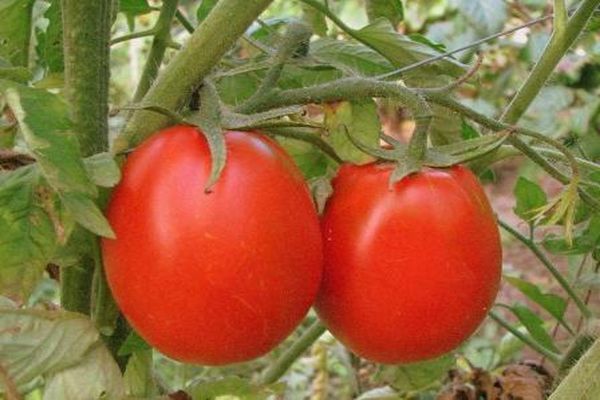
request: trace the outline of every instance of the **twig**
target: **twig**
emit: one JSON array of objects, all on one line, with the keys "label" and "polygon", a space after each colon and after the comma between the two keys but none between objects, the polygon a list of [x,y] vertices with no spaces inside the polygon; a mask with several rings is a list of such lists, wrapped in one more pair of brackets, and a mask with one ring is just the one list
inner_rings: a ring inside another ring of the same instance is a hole
[{"label": "twig", "polygon": [[525,344],[534,350],[543,355],[553,362],[557,364],[560,360],[560,355],[557,354],[547,349],[531,339],[530,337],[522,333],[505,320],[498,314],[493,311],[489,311],[489,316],[500,325],[520,340]]},{"label": "twig", "polygon": [[592,313],[582,300],[578,296],[570,285],[558,270],[548,259],[535,243],[527,238],[508,224],[500,219],[498,219],[499,225],[507,232],[517,239],[531,250],[532,252],[550,273],[576,305],[584,317],[588,318],[592,317]]},{"label": "twig", "polygon": [[301,355],[326,331],[326,328],[317,320],[308,328],[301,335],[282,355],[261,374],[260,380],[260,384],[266,385],[277,381],[299,357]]},{"label": "twig", "polygon": [[467,72],[457,79],[449,84],[441,87],[427,88],[416,88],[417,91],[423,93],[430,92],[434,92],[447,93],[458,87],[469,80],[478,70],[482,64],[483,59],[483,55],[480,53],[478,53],[475,63],[471,66]]}]

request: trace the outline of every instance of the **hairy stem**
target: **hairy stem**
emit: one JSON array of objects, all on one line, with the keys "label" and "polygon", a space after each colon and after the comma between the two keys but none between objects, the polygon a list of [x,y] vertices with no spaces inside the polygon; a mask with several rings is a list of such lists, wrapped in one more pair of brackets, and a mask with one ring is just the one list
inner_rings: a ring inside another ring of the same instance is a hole
[{"label": "hairy stem", "polygon": [[[511,101],[501,117],[501,121],[511,124],[516,123],[525,112],[554,70],[556,66],[572,45],[586,25],[596,8],[600,4],[600,0],[583,0],[578,8],[570,18],[564,27],[559,23],[555,25],[552,36],[549,40],[545,49],[528,77]],[[558,12],[559,16],[555,18],[555,22],[560,21],[561,16],[566,16],[566,11],[559,8]]]},{"label": "hairy stem", "polygon": [[571,286],[556,267],[552,264],[538,246],[534,242],[523,235],[505,222],[499,219],[498,222],[503,229],[529,248],[533,253],[556,280],[563,289],[576,305],[583,316],[589,319],[592,315],[591,311],[575,292]]},{"label": "hairy stem", "polygon": [[[221,0],[191,36],[186,44],[171,61],[143,98],[144,103],[158,106],[175,111],[181,108],[190,96],[211,70],[257,17],[273,0]],[[133,113],[124,130],[115,142],[114,152],[118,153],[140,142],[154,132],[164,127],[169,122],[168,118],[153,112],[138,110]]]},{"label": "hairy stem", "polygon": [[150,51],[145,64],[144,69],[133,98],[134,103],[140,101],[146,93],[156,78],[165,53],[166,48],[171,40],[171,36],[170,32],[171,24],[177,10],[178,0],[163,0],[162,7],[157,22],[153,29],[154,36]]},{"label": "hairy stem", "polygon": [[[112,0],[93,1],[89,0],[62,0],[63,36],[65,68],[65,97],[70,106],[74,128],[77,133],[83,155],[86,156],[106,150],[108,142],[108,101],[109,61],[109,48]],[[83,255],[81,264],[77,267],[65,268],[61,273],[61,305],[67,310],[90,314],[91,288],[95,266],[94,256],[90,255]],[[81,231],[80,234],[89,235],[89,240],[98,240],[90,234]]]},{"label": "hairy stem", "polygon": [[514,327],[508,322],[498,314],[493,311],[489,311],[489,316],[496,322],[516,337],[521,341],[532,349],[536,351],[544,356],[551,361],[557,365],[560,360],[560,355],[553,352],[540,345],[529,337],[528,335],[524,334]]},{"label": "hairy stem", "polygon": [[284,375],[291,365],[326,331],[326,328],[317,320],[308,328],[301,335],[282,355],[261,374],[260,380],[260,384],[270,384],[275,382]]}]

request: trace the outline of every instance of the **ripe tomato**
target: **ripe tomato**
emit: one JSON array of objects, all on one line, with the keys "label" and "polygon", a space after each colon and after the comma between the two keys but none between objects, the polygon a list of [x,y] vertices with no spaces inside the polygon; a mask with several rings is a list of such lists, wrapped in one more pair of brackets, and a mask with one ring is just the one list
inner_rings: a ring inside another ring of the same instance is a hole
[{"label": "ripe tomato", "polygon": [[314,301],[322,273],[322,249],[319,222],[303,177],[292,161],[274,141],[255,133],[226,132],[228,160],[221,177],[209,195],[204,191],[212,161],[205,138],[192,126],[175,126],[155,134],[132,153],[124,166],[122,181],[113,193],[107,212],[108,218],[117,236],[117,240],[103,240],[102,247],[108,281],[117,302],[128,321],[142,337],[166,355],[181,361],[213,365],[249,360],[268,352],[288,335],[302,319]]},{"label": "ripe tomato", "polygon": [[333,183],[334,191],[326,206],[322,221],[325,261],[323,281],[316,304],[317,312],[334,336],[357,354],[371,360],[384,363],[412,362],[435,357],[452,350],[472,334],[485,317],[498,292],[501,270],[501,249],[498,230],[492,210],[476,177],[466,167],[458,166],[448,169],[427,169],[403,179],[390,188],[388,182],[393,165],[373,163],[361,166],[343,165]]}]

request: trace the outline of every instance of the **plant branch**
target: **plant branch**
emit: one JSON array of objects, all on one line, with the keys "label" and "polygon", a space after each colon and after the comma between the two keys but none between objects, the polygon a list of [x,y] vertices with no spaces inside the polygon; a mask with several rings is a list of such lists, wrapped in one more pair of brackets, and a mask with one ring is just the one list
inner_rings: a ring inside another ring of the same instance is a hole
[{"label": "plant branch", "polygon": [[[220,0],[204,21],[193,33],[185,46],[178,52],[155,82],[144,97],[144,103],[160,106],[176,112],[181,108],[211,70],[257,17],[269,4],[272,0]],[[168,119],[161,115],[147,111],[140,110],[133,113],[120,136],[115,141],[113,151],[117,153],[137,144],[154,132],[162,128],[168,123]]]},{"label": "plant branch", "polygon": [[554,70],[556,66],[580,34],[591,17],[596,7],[600,4],[600,0],[583,0],[575,12],[568,20],[565,26],[562,25],[567,13],[564,9],[564,0],[556,0],[554,5],[558,4],[558,10],[555,6],[555,11],[558,15],[555,19],[556,24],[552,34],[541,56],[528,77],[511,101],[501,117],[501,121],[511,124],[516,123],[525,112]]},{"label": "plant branch", "polygon": [[471,49],[498,38],[511,34],[515,32],[546,21],[552,18],[552,15],[548,15],[530,21],[510,29],[494,34],[488,36],[466,45],[417,62],[387,73],[377,76],[376,79],[393,79],[398,77],[405,73],[418,68],[435,62],[461,52]]},{"label": "plant branch", "polygon": [[136,32],[134,32],[117,37],[113,39],[111,39],[110,44],[111,46],[116,44],[135,39],[140,38],[146,37],[154,35],[156,31],[154,27],[150,29]]},{"label": "plant branch", "polygon": [[546,256],[534,242],[526,237],[502,220],[498,219],[498,223],[503,229],[529,248],[532,252],[540,261],[555,279],[567,294],[573,301],[583,316],[589,319],[592,315],[591,311],[579,297],[567,281],[554,265],[550,262]]},{"label": "plant branch", "polygon": [[164,0],[162,6],[156,25],[150,30],[154,32],[154,36],[150,51],[145,64],[144,69],[133,98],[133,102],[139,102],[144,96],[156,78],[167,48],[172,40],[170,30],[172,21],[177,11],[178,0]]},{"label": "plant branch", "polygon": [[301,336],[272,364],[268,368],[264,370],[259,379],[260,384],[265,385],[273,383],[283,376],[292,364],[327,330],[318,319],[303,332]]},{"label": "plant branch", "polygon": [[253,103],[257,100],[267,95],[269,91],[275,88],[285,64],[294,54],[302,43],[310,39],[311,33],[310,29],[304,23],[290,23],[287,28],[286,34],[282,37],[281,42],[277,50],[273,56],[272,64],[261,84],[252,96],[242,104],[235,108],[238,113],[245,113],[246,108],[251,108]]},{"label": "plant branch", "polygon": [[178,22],[185,28],[188,33],[193,33],[195,29],[193,25],[180,10],[177,10],[175,16]]},{"label": "plant branch", "polygon": [[557,365],[560,360],[560,355],[557,354],[547,349],[539,344],[533,340],[528,336],[512,326],[512,325],[498,314],[493,311],[489,311],[489,316],[500,325],[520,340],[525,344],[531,348],[544,356]]},{"label": "plant branch", "polygon": [[[109,66],[109,48],[112,2],[108,0],[96,1],[62,0],[63,37],[65,68],[65,97],[70,106],[72,120],[81,146],[82,154],[86,156],[106,150],[108,143],[108,84],[110,71]],[[79,266],[64,269],[61,273],[61,304],[65,309],[90,315],[91,288],[95,266],[94,257],[85,253]],[[87,236],[87,240],[93,241],[98,239],[89,233],[79,232]]]},{"label": "plant branch", "polygon": [[343,161],[335,151],[336,150],[316,134],[299,128],[267,128],[264,132],[277,136],[285,137],[309,143],[316,147],[333,160],[338,163],[342,163]]}]

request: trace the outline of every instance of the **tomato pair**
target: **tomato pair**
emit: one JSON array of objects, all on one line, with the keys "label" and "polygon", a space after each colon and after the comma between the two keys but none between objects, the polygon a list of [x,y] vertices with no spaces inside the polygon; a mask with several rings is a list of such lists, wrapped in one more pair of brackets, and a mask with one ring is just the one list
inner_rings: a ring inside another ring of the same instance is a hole
[{"label": "tomato pair", "polygon": [[131,154],[124,167],[123,179],[112,195],[107,214],[118,239],[103,241],[102,248],[107,277],[117,303],[130,323],[148,342],[167,355],[182,361],[213,365],[244,361],[265,354],[291,333],[316,299],[316,310],[332,333],[359,355],[380,362],[410,361],[434,356],[450,350],[469,336],[483,319],[498,289],[500,258],[498,233],[491,210],[475,177],[465,167],[423,172],[404,179],[389,190],[389,165],[343,166],[334,182],[334,191],[320,225],[302,175],[289,156],[273,141],[257,133],[226,132],[228,159],[222,175],[210,194],[204,191],[211,165],[209,149],[203,136],[192,126],[176,126],[155,134]]}]

